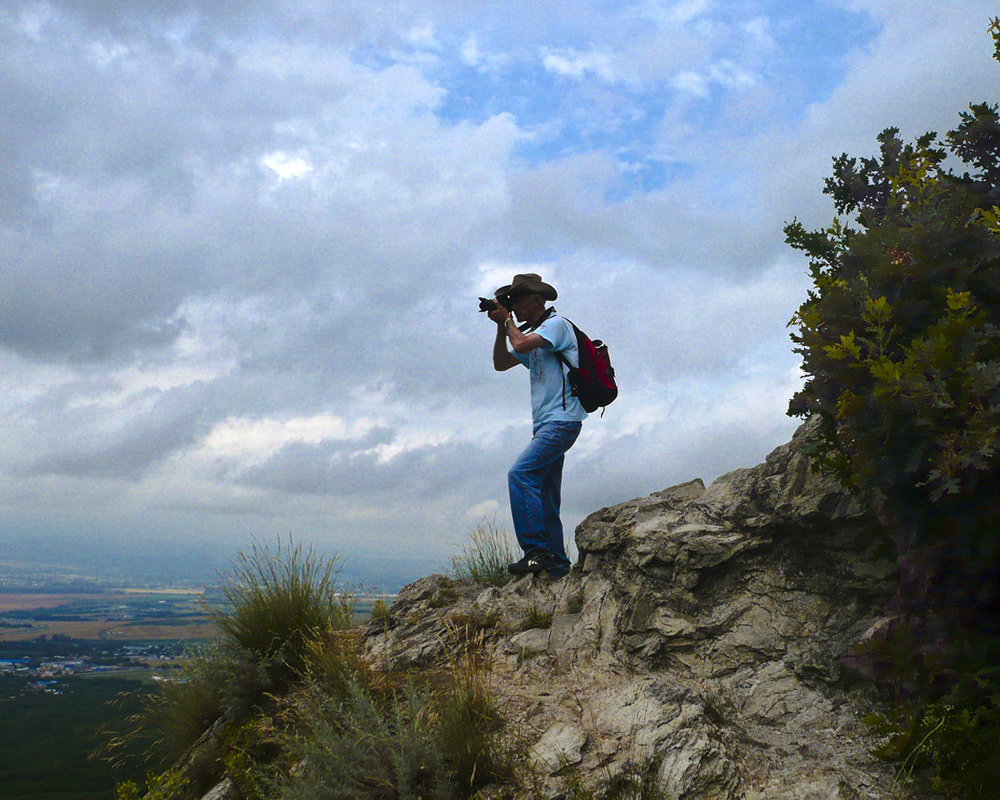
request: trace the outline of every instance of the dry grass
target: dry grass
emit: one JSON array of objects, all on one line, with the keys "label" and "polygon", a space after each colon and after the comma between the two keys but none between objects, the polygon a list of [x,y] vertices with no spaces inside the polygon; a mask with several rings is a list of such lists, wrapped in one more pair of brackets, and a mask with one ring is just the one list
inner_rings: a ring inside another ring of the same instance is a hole
[{"label": "dry grass", "polygon": [[452,557],[452,570],[454,578],[471,580],[475,582],[499,586],[511,581],[511,576],[507,570],[507,565],[519,558],[517,546],[515,542],[502,525],[498,527],[495,519],[483,519],[472,532],[469,541],[461,546],[460,552]]}]

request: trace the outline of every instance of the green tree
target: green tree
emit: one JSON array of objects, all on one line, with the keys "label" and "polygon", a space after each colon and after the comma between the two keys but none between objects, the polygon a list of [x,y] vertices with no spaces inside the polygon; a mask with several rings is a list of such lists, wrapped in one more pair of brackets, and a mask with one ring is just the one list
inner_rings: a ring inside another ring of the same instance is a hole
[{"label": "green tree", "polygon": [[838,218],[826,230],[808,231],[796,220],[785,228],[788,244],[808,254],[814,287],[793,317],[795,350],[802,355],[807,382],[791,401],[789,414],[821,418],[823,426],[816,457],[867,500],[905,558],[958,540],[979,539],[994,557],[998,527],[984,528],[977,520],[1000,520],[992,497],[1000,469],[997,438],[1000,427],[1000,133],[997,106],[972,105],[943,143],[932,133],[905,145],[893,127],[879,135],[880,155],[875,158],[838,157],[824,191],[833,198],[838,214],[854,216],[848,223]]},{"label": "green tree", "polygon": [[[931,132],[907,144],[894,127],[881,132],[877,157],[838,156],[824,190],[833,200],[838,216],[827,229],[810,231],[795,220],[784,228],[789,245],[807,254],[813,286],[790,323],[807,382],[790,403],[789,414],[821,420],[814,455],[818,464],[834,472],[870,506],[898,550],[901,586],[890,610],[906,627],[909,645],[905,648],[912,693],[930,703],[960,693],[964,703],[983,703],[983,693],[996,693],[1000,646],[1000,372],[1000,123],[996,105],[973,104],[943,140]],[[1000,20],[993,20],[991,31],[1000,61]]]}]

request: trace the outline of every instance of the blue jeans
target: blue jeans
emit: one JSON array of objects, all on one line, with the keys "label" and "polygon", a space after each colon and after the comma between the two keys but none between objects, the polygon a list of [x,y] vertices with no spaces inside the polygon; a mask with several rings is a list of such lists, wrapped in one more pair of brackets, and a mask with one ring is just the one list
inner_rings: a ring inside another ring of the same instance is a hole
[{"label": "blue jeans", "polygon": [[555,421],[535,426],[532,440],[507,473],[513,524],[519,545],[526,553],[535,550],[542,550],[555,557],[564,569],[569,569],[569,563],[565,550],[562,524],[560,519],[561,483],[564,455],[575,442],[582,428],[582,423]]}]

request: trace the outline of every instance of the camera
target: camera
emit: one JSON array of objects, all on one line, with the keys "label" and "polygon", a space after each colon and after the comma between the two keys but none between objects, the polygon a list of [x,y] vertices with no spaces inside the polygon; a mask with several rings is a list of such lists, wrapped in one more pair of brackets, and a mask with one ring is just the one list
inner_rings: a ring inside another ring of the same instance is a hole
[{"label": "camera", "polygon": [[506,296],[495,298],[495,299],[480,297],[479,300],[479,312],[489,312],[498,308],[498,305],[501,305],[509,311],[511,310],[510,298]]}]

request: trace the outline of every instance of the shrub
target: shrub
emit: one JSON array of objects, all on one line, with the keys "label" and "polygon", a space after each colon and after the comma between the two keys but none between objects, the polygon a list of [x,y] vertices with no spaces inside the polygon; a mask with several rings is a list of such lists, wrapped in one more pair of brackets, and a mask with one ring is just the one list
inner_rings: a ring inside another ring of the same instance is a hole
[{"label": "shrub", "polygon": [[[245,761],[255,754],[265,761],[278,751],[272,743],[256,736],[267,728],[258,722],[274,710],[276,699],[309,676],[338,697],[337,685],[343,686],[343,673],[355,668],[357,660],[344,628],[352,623],[353,599],[337,590],[335,579],[337,559],[324,560],[298,546],[279,544],[274,552],[255,543],[250,554],[240,554],[222,589],[227,603],[209,610],[221,633],[220,641],[193,651],[177,679],[160,683],[159,692],[142,697],[143,710],[129,718],[126,732],[110,735],[103,755],[114,764],[139,742],[148,761],[157,768],[185,758],[183,776],[196,790],[219,778],[225,759],[235,741]],[[247,769],[242,770],[248,786],[257,778]]]},{"label": "shrub", "polygon": [[472,531],[469,542],[462,546],[460,552],[452,558],[452,571],[455,579],[467,579],[475,582],[498,586],[506,584],[511,578],[506,567],[518,557],[510,536],[502,526],[498,527],[495,518],[491,520],[485,519]]},{"label": "shrub", "polygon": [[354,600],[338,590],[337,578],[339,558],[323,559],[297,545],[279,543],[274,552],[254,541],[251,554],[240,553],[222,589],[227,603],[211,610],[211,617],[227,640],[253,655],[257,661],[268,665],[274,680],[281,684],[286,684],[305,674],[307,641],[328,638],[333,631],[351,627],[353,623]]},{"label": "shrub", "polygon": [[343,701],[337,702],[315,687],[303,693],[295,705],[301,726],[298,733],[285,737],[285,746],[300,765],[274,787],[282,800],[446,800],[455,797],[454,779],[428,720],[427,699],[411,688],[383,711],[359,684],[351,682]]},{"label": "shrub", "polygon": [[[996,692],[983,699],[980,676],[995,669],[1000,657],[1000,503],[995,492],[1000,473],[1000,200],[1000,114],[996,105],[972,104],[945,138],[931,132],[905,144],[894,127],[880,134],[878,157],[838,157],[824,191],[832,197],[839,218],[826,230],[808,231],[797,221],[785,227],[788,244],[808,255],[813,286],[791,322],[807,382],[791,401],[789,414],[820,420],[813,456],[865,500],[896,547],[901,584],[888,609],[891,616],[884,663],[869,663],[895,691],[899,753],[909,769],[929,762],[942,786],[972,799],[997,788],[995,770],[986,780],[975,765],[993,761],[1000,728]],[[991,31],[1000,61],[1000,20],[992,20]]]}]

